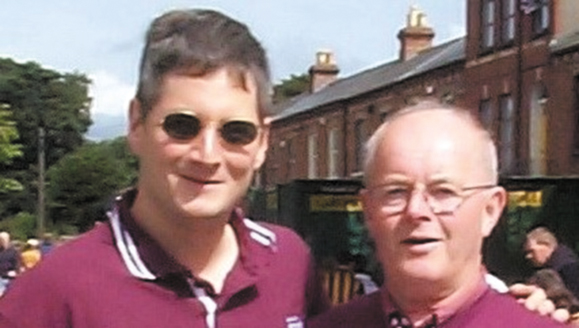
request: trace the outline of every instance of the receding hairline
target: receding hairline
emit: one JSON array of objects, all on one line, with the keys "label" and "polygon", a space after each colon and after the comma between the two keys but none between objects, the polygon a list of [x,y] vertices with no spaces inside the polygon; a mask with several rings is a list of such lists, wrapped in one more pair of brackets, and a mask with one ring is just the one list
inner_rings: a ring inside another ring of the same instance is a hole
[{"label": "receding hairline", "polygon": [[528,232],[526,236],[527,240],[533,240],[538,243],[541,244],[551,246],[553,247],[558,245],[558,241],[555,235],[548,229],[544,227],[538,227]]},{"label": "receding hairline", "polygon": [[489,171],[494,183],[498,183],[498,161],[496,147],[491,135],[483,126],[477,118],[467,109],[429,100],[418,102],[414,105],[403,108],[395,112],[388,117],[385,122],[381,124],[368,140],[365,146],[364,163],[364,179],[367,186],[369,175],[374,165],[376,154],[391,124],[405,117],[422,113],[431,112],[438,112],[445,113],[464,122],[472,128],[472,132],[477,135],[482,144],[488,145],[488,150],[487,155],[482,155],[487,158],[489,163]]}]

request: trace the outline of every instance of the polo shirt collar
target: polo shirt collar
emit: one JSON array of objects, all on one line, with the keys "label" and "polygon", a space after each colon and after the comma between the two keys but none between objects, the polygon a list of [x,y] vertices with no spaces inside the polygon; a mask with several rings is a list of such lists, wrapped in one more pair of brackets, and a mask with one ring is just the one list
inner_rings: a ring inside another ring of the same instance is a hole
[{"label": "polo shirt collar", "polygon": [[[190,271],[169,254],[145,231],[135,221],[130,210],[137,193],[137,189],[132,189],[116,197],[114,205],[108,214],[116,246],[127,268],[134,277],[146,280],[155,280],[172,274],[183,275],[192,278]],[[274,232],[248,219],[244,219],[244,212],[237,207],[231,214],[230,223],[234,230],[240,247],[240,254],[239,258],[227,279],[222,293],[233,293],[256,282],[263,267],[268,266],[272,257],[277,251],[277,238]]]},{"label": "polo shirt collar", "polygon": [[[425,328],[436,327],[457,313],[466,310],[479,299],[489,288],[484,279],[484,268],[482,268],[478,284],[468,295],[452,303],[433,312],[432,317],[421,326]],[[382,295],[381,300],[385,317],[384,319],[388,328],[412,328],[414,327],[410,320],[406,316],[398,307],[385,287],[381,291]]]}]

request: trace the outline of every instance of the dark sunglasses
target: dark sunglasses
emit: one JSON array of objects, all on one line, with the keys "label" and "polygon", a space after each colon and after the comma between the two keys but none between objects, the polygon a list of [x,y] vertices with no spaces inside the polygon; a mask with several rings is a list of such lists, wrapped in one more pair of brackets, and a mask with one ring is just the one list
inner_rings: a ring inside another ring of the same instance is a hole
[{"label": "dark sunglasses", "polygon": [[[161,123],[163,130],[172,138],[179,140],[188,140],[192,139],[198,135],[202,128],[202,123],[198,117],[191,113],[186,113],[181,112],[177,113],[168,114]],[[220,135],[227,143],[235,145],[245,145],[249,144],[255,140],[258,134],[258,126],[252,122],[240,120],[233,120],[223,123],[219,129]]]}]

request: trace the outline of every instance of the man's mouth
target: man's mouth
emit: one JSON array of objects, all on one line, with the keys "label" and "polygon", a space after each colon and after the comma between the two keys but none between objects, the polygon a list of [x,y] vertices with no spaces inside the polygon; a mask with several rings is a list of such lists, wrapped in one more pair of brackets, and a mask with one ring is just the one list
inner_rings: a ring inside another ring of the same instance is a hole
[{"label": "man's mouth", "polygon": [[185,176],[184,178],[195,183],[208,185],[221,183],[219,181],[215,180],[197,179],[198,178],[189,177]]},{"label": "man's mouth", "polygon": [[403,244],[412,245],[422,245],[436,242],[440,241],[440,239],[432,238],[409,238],[402,241]]}]

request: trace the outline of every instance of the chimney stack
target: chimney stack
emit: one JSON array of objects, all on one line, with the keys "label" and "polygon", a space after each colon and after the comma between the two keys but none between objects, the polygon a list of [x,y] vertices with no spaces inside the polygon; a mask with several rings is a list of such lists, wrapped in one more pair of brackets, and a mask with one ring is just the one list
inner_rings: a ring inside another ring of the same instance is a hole
[{"label": "chimney stack", "polygon": [[309,71],[310,77],[310,92],[312,93],[317,92],[336,80],[339,70],[335,62],[333,52],[326,50],[321,50],[316,53],[316,61],[314,65],[310,67]]},{"label": "chimney stack", "polygon": [[400,54],[400,60],[405,61],[415,56],[420,52],[431,47],[433,38],[435,34],[433,29],[429,27],[426,19],[426,15],[415,6],[411,6],[407,18],[406,27],[400,30],[398,37],[401,43]]}]

